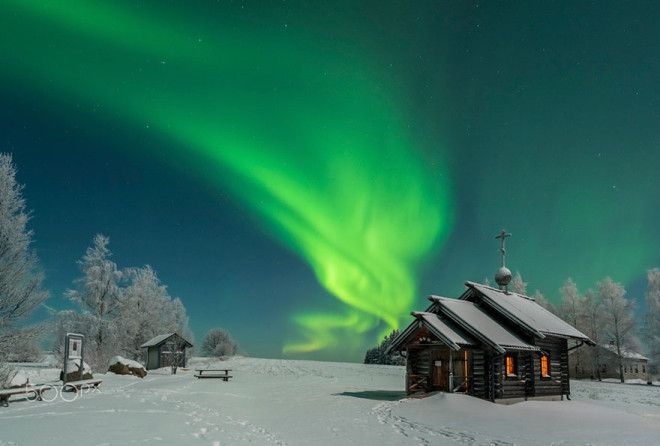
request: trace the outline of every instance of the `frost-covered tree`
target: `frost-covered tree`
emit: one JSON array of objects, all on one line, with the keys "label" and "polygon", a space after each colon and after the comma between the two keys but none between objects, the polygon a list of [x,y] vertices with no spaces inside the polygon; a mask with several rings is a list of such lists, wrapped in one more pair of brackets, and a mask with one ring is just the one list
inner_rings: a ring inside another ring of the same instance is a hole
[{"label": "frost-covered tree", "polygon": [[238,344],[227,331],[221,328],[215,328],[210,330],[209,330],[204,338],[202,345],[202,353],[206,356],[214,357],[231,356],[235,355],[238,350]]},{"label": "frost-covered tree", "polygon": [[654,375],[660,372],[660,268],[654,268],[647,271],[647,277],[648,283],[645,295],[646,312],[644,328],[644,336],[649,356],[651,360],[651,371]]},{"label": "frost-covered tree", "polygon": [[23,186],[16,181],[16,169],[10,154],[0,154],[0,363],[4,354],[12,351],[14,346],[21,342],[34,342],[41,330],[36,327],[24,327],[25,320],[34,310],[46,300],[48,293],[42,287],[43,275],[38,269],[38,260],[31,247],[33,232],[27,227],[30,216],[22,194]]},{"label": "frost-covered tree", "polygon": [[[577,286],[570,277],[569,277],[560,289],[561,301],[558,310],[558,316],[576,328],[581,329],[582,320],[581,320],[583,309],[583,300],[579,293]],[[582,350],[578,348],[574,351],[575,367],[580,368],[582,361]]]},{"label": "frost-covered tree", "polygon": [[148,265],[142,268],[132,268],[125,271],[124,275],[128,280],[128,285],[123,291],[118,312],[116,316],[117,324],[121,326],[121,332],[118,336],[118,344],[123,355],[135,360],[141,359],[143,352],[140,345],[157,335],[167,333],[176,332],[189,339],[188,319],[185,308],[179,298],[173,299],[169,294],[166,286],[162,283],[153,269]]},{"label": "frost-covered tree", "polygon": [[625,298],[626,291],[622,284],[613,281],[611,278],[607,277],[598,283],[598,293],[603,305],[605,318],[605,334],[609,337],[609,341],[613,343],[618,356],[620,381],[624,383],[622,349],[634,347],[635,341],[633,331],[635,327],[632,302]]},{"label": "frost-covered tree", "polygon": [[569,277],[560,289],[561,301],[558,311],[560,317],[574,327],[578,327],[580,324],[580,317],[582,309],[583,300],[579,293],[577,286],[570,277]]},{"label": "frost-covered tree", "polygon": [[405,359],[397,352],[392,351],[388,353],[388,349],[399,333],[399,330],[395,330],[388,334],[379,345],[366,351],[364,362],[366,364],[374,364],[397,365],[405,365]]},{"label": "frost-covered tree", "polygon": [[[604,308],[598,294],[590,289],[585,294],[582,307],[581,322],[579,328],[597,345],[602,343],[603,335],[603,327],[605,320]],[[601,381],[600,359],[599,349],[596,348],[591,351],[592,370],[595,370],[596,374],[595,378]]]},{"label": "frost-covered tree", "polygon": [[517,271],[514,276],[509,285],[509,290],[513,292],[518,294],[527,295],[527,287],[528,283],[523,281],[522,277],[519,271]]},{"label": "frost-covered tree", "polygon": [[83,276],[74,281],[75,288],[67,290],[65,294],[71,301],[79,305],[87,331],[83,334],[87,335],[87,350],[90,363],[97,369],[104,369],[107,365],[107,360],[113,355],[117,345],[117,327],[116,320],[122,296],[122,291],[120,284],[122,277],[122,273],[117,267],[116,263],[110,260],[112,254],[108,247],[109,239],[105,235],[98,234],[94,237],[92,246],[87,249],[85,254],[78,263]]},{"label": "frost-covered tree", "polygon": [[180,337],[174,336],[165,344],[165,348],[169,351],[171,363],[170,362],[171,374],[176,374],[178,367],[184,357],[185,353],[185,348],[186,344],[184,340]]}]

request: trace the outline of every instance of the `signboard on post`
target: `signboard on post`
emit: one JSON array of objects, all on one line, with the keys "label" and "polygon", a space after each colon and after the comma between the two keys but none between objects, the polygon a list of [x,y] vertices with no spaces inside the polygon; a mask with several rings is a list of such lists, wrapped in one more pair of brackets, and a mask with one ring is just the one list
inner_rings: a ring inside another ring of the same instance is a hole
[{"label": "signboard on post", "polygon": [[82,339],[74,338],[69,338],[68,359],[80,359],[82,352]]},{"label": "signboard on post", "polygon": [[[63,378],[63,385],[67,382],[69,373],[77,371],[79,372],[77,379],[82,380],[84,372],[84,336],[76,333],[67,333],[65,339],[64,357]],[[69,362],[71,362],[72,370],[69,370],[70,366]]]}]

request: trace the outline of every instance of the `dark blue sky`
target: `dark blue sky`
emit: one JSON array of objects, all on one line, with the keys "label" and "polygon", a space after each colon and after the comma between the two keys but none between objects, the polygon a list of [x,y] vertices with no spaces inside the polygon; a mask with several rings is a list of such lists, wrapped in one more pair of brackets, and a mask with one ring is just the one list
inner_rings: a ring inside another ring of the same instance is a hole
[{"label": "dark blue sky", "polygon": [[[453,221],[445,243],[439,243],[416,269],[417,308],[423,308],[426,294],[458,295],[464,281],[491,277],[498,263],[497,244],[492,237],[504,226],[515,235],[510,241],[510,268],[521,271],[533,289],[539,288],[555,301],[562,282],[571,275],[583,291],[608,274],[630,286],[635,298],[641,294],[646,269],[660,264],[660,179],[660,130],[658,126],[660,62],[660,7],[654,2],[501,2],[341,3],[331,7],[303,3],[264,7],[246,2],[243,6],[200,2],[196,8],[175,2],[163,9],[186,13],[178,20],[187,25],[223,23],[238,33],[260,26],[303,30],[323,46],[340,40],[347,57],[357,57],[394,88],[391,95],[415,143],[414,153],[433,171],[435,163],[445,163],[451,175]],[[282,345],[295,333],[288,315],[313,302],[317,308],[334,309],[335,301],[318,282],[310,266],[293,248],[275,239],[260,218],[229,189],[210,182],[205,172],[169,155],[180,143],[146,127],[135,126],[101,100],[90,103],[72,95],[65,98],[33,83],[33,72],[10,63],[0,86],[0,151],[13,153],[32,215],[35,243],[52,295],[47,304],[60,309],[68,305],[61,294],[78,274],[76,263],[96,232],[110,236],[115,261],[121,266],[152,265],[172,294],[183,299],[198,339],[212,326],[227,327],[238,339],[248,354],[280,357]],[[84,60],[106,47],[90,44],[71,56]],[[16,35],[0,36],[19,54],[23,45]],[[48,48],[50,36],[36,28],[36,40]],[[140,19],[149,20],[155,4],[147,2]],[[314,357],[344,358],[340,349]],[[285,41],[295,53],[299,40]],[[5,18],[12,19],[13,7],[6,7]],[[258,68],[268,74],[267,62]],[[25,44],[25,55],[35,49]]]}]

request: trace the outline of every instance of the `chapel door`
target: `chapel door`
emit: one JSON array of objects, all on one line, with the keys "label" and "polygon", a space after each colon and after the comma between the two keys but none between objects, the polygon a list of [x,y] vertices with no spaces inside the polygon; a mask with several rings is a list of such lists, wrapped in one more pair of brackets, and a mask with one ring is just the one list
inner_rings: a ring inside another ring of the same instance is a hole
[{"label": "chapel door", "polygon": [[448,356],[442,352],[438,352],[434,355],[433,364],[433,387],[444,391],[448,391]]}]

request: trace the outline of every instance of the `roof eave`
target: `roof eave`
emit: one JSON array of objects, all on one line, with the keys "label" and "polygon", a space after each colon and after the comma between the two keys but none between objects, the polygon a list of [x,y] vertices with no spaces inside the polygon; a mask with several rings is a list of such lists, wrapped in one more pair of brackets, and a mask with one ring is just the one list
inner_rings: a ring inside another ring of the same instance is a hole
[{"label": "roof eave", "polygon": [[457,351],[461,349],[460,346],[430,324],[425,321],[422,314],[417,312],[411,312],[411,315],[415,317],[419,321],[433,334],[450,348],[453,350]]},{"label": "roof eave", "polygon": [[411,335],[414,330],[419,327],[419,322],[417,319],[414,321],[394,339],[388,348],[387,348],[385,353],[388,354],[392,351],[398,350],[401,345],[406,338]]},{"label": "roof eave", "polygon": [[574,336],[563,334],[554,333],[546,331],[542,333],[547,336],[562,338],[575,340],[583,342],[589,346],[594,346],[597,344],[596,343],[586,336]]}]

